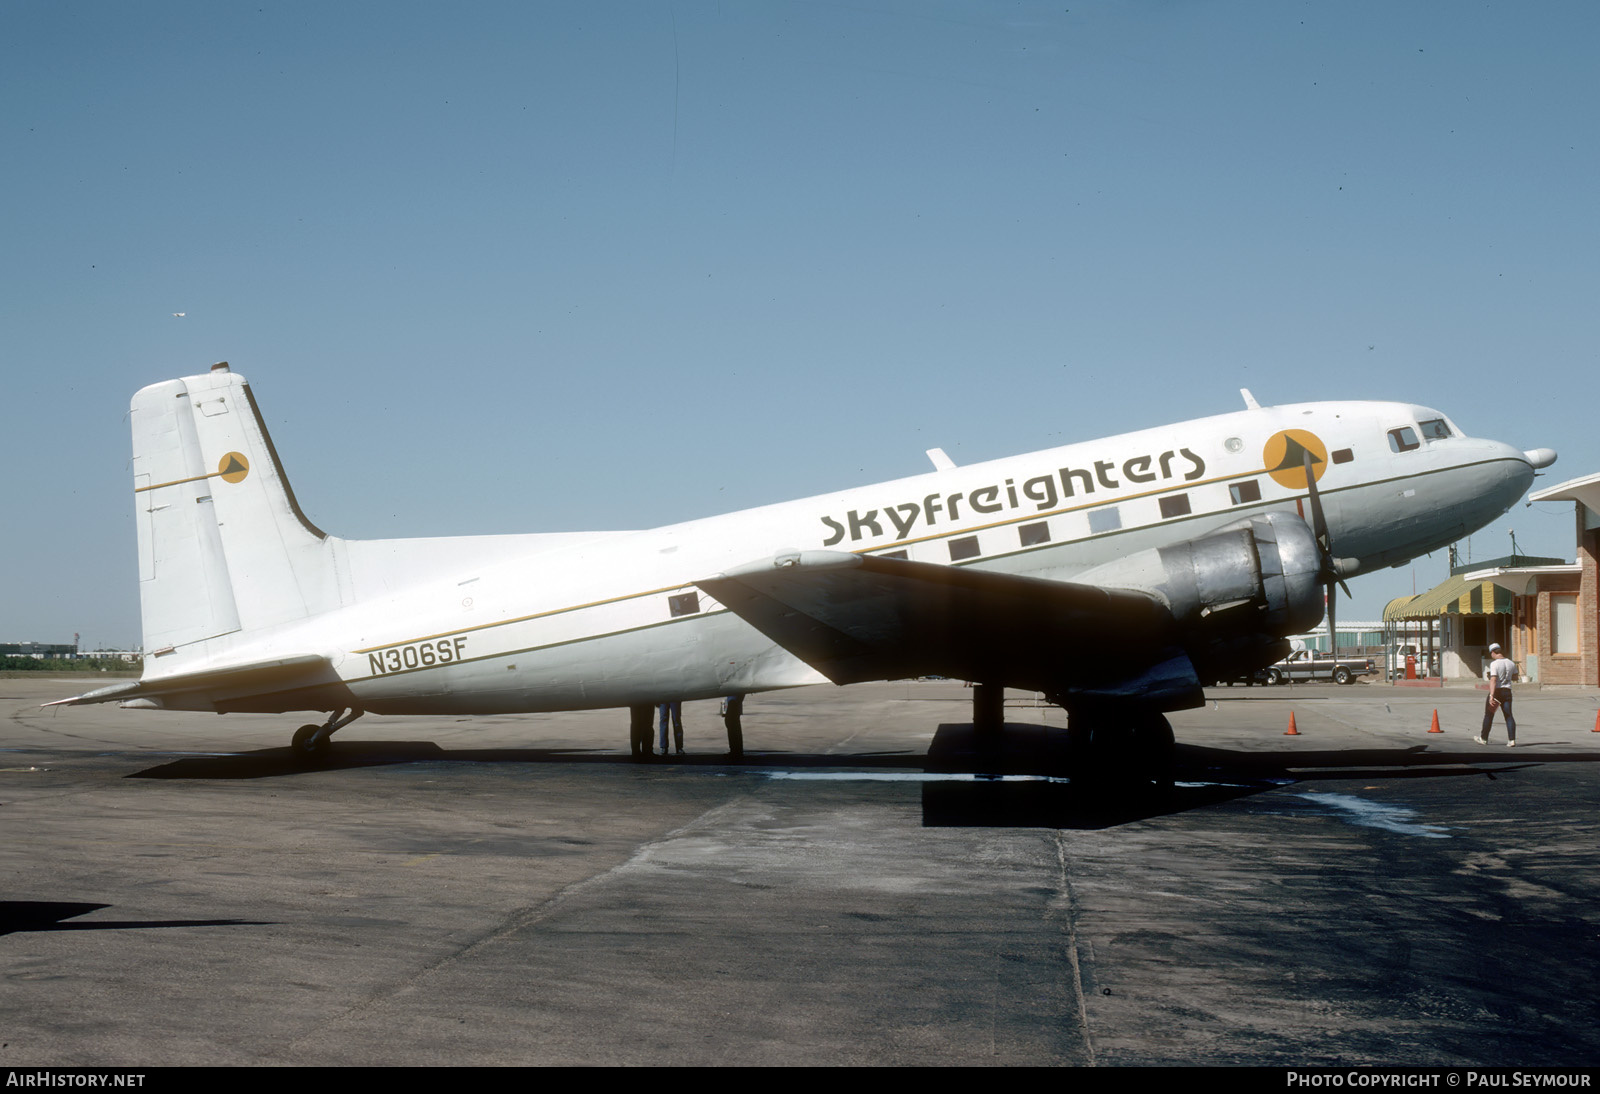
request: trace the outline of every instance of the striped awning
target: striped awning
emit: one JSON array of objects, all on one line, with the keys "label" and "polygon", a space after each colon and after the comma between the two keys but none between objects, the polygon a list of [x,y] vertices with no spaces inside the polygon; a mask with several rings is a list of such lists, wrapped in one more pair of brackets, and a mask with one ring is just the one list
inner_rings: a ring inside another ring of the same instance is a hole
[{"label": "striped awning", "polygon": [[1445,614],[1475,615],[1508,614],[1512,611],[1512,593],[1488,581],[1469,581],[1457,574],[1431,590],[1411,597],[1398,598],[1387,605],[1383,615],[1384,621],[1427,618]]},{"label": "striped awning", "polygon": [[1388,622],[1411,617],[1404,610],[1412,603],[1418,599],[1418,593],[1393,599],[1386,605],[1382,613],[1382,621]]}]

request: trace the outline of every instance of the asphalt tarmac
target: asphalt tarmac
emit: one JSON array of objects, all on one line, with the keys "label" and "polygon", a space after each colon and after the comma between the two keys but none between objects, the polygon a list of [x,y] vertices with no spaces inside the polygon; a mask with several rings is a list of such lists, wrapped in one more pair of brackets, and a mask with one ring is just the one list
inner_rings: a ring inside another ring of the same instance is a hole
[{"label": "asphalt tarmac", "polygon": [[301,718],[38,707],[82,688],[75,680],[0,680],[0,965],[0,1066],[232,1064],[1262,1064],[1589,1065],[1600,1061],[1600,1013],[1592,983],[1600,952],[1600,744],[1592,689],[1518,693],[1519,747],[1474,744],[1482,692],[1359,686],[1216,689],[1214,706],[1176,715],[1181,784],[1167,801],[1080,771],[1061,744],[1064,715],[1013,695],[999,753],[971,748],[969,691],[948,681],[808,688],[748,700],[743,762],[728,762],[715,703],[685,704],[689,756],[645,765],[628,762],[625,711],[463,719],[366,717],[338,734],[328,769],[296,771],[285,748]]}]

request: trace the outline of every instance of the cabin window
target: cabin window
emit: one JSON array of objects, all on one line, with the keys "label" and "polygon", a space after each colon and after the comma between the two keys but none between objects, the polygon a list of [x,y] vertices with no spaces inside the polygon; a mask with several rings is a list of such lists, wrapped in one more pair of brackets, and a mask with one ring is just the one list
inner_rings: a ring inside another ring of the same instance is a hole
[{"label": "cabin window", "polygon": [[1090,532],[1096,534],[1118,530],[1122,527],[1119,511],[1116,507],[1110,507],[1089,512],[1088,517]]},{"label": "cabin window", "polygon": [[669,597],[669,609],[672,617],[679,617],[699,613],[698,592],[689,592]]},{"label": "cabin window", "polygon": [[877,556],[885,559],[908,560],[908,552],[905,550],[897,550],[895,551],[885,552]]},{"label": "cabin window", "polygon": [[1429,441],[1447,439],[1452,436],[1449,426],[1443,419],[1433,419],[1419,422],[1419,427],[1422,437]]},{"label": "cabin window", "polygon": [[1160,511],[1163,519],[1168,519],[1189,514],[1191,510],[1191,505],[1189,497],[1186,493],[1163,497],[1159,499]]},{"label": "cabin window", "polygon": [[1249,480],[1228,485],[1232,504],[1237,505],[1261,501],[1261,493],[1259,484],[1257,480]]},{"label": "cabin window", "polygon": [[980,554],[978,536],[968,536],[949,541],[948,547],[951,561],[959,561],[976,557]]},{"label": "cabin window", "polygon": [[1414,450],[1420,447],[1420,442],[1417,438],[1415,431],[1408,427],[1401,427],[1388,431],[1389,445],[1392,451],[1398,453]]},{"label": "cabin window", "polygon": [[1020,526],[1019,531],[1020,546],[1026,547],[1045,543],[1050,541],[1048,522],[1041,521]]},{"label": "cabin window", "polygon": [[1353,454],[1352,450],[1348,448],[1343,449],[1335,450],[1331,453],[1332,462],[1336,464],[1341,464],[1353,461]]}]

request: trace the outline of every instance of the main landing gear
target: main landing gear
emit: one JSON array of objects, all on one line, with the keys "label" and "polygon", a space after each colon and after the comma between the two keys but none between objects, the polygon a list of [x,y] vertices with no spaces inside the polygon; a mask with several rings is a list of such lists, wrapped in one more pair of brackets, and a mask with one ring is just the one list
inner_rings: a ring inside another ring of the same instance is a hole
[{"label": "main landing gear", "polygon": [[[1174,733],[1167,718],[1162,713],[1121,706],[1104,706],[1090,710],[1070,709],[1065,766],[1071,778],[1095,795],[1150,787],[1164,794],[1174,789],[1176,758]],[[1004,687],[996,684],[975,684],[972,690],[973,727],[980,750],[989,749],[998,754],[1004,731]]]},{"label": "main landing gear", "polygon": [[293,736],[291,744],[291,753],[297,765],[304,767],[318,766],[326,761],[331,745],[331,735],[363,715],[364,711],[358,708],[334,710],[326,723],[319,725],[310,724],[300,727]]},{"label": "main landing gear", "polygon": [[1151,787],[1163,794],[1170,792],[1175,784],[1176,751],[1174,734],[1167,718],[1159,713],[1141,713],[1122,717],[1101,716],[1093,719],[1077,714],[1070,715],[1069,732],[1075,773],[1095,779],[1095,788],[1107,791],[1119,788]]}]

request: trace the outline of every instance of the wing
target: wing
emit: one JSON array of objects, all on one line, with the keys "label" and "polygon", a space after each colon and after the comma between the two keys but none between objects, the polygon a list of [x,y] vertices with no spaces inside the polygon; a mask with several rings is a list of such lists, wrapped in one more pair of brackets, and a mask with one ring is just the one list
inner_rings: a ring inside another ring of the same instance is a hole
[{"label": "wing", "polygon": [[1101,699],[1136,700],[1169,709],[1193,704],[1200,688],[1195,669],[1180,644],[1174,618],[1161,599],[1148,591],[1059,582],[973,569],[824,551],[790,553],[738,568],[696,584],[778,644],[839,684],[934,674],[1072,696],[1081,703]]}]

